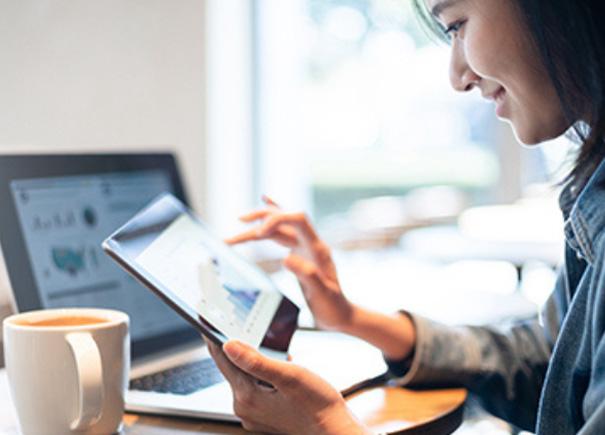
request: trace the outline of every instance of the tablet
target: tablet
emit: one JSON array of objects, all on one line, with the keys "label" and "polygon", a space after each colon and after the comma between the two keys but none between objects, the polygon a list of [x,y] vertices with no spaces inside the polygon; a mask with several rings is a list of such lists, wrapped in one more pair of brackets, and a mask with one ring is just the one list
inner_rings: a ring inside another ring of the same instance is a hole
[{"label": "tablet", "polygon": [[286,353],[297,324],[299,308],[278,290],[267,275],[220,240],[212,236],[200,219],[172,194],[163,194],[142,210],[104,241],[102,247],[113,259],[188,321],[210,340],[220,345],[229,339],[238,339],[252,346]]}]

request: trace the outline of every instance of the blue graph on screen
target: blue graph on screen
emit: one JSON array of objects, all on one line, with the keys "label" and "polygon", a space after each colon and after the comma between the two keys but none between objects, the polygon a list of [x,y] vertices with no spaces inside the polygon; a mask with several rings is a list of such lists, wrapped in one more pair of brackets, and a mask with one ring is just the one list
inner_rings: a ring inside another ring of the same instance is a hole
[{"label": "blue graph on screen", "polygon": [[260,290],[234,289],[227,285],[224,285],[225,290],[229,293],[227,300],[233,305],[235,317],[239,325],[244,325],[247,318],[258,298],[260,294]]}]

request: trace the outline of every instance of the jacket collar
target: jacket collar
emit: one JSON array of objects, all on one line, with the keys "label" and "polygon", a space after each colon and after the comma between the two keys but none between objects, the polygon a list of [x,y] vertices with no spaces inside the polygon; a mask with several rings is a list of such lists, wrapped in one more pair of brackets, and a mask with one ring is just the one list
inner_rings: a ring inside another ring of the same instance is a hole
[{"label": "jacket collar", "polygon": [[596,239],[605,228],[605,159],[598,166],[583,188],[579,188],[572,182],[565,186],[560,196],[559,203],[565,219],[565,236],[568,244],[576,253],[581,258],[592,264],[595,259]]}]

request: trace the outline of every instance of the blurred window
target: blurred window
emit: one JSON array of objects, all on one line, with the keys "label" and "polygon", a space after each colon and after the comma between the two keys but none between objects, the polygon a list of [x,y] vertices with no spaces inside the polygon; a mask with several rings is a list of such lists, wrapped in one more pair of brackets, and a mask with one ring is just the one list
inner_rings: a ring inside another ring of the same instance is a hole
[{"label": "blurred window", "polygon": [[268,193],[298,208],[305,205],[317,220],[346,211],[358,200],[381,195],[403,195],[416,188],[447,185],[467,194],[472,204],[492,202],[500,177],[498,133],[502,128],[497,126],[492,105],[481,100],[477,91],[462,97],[452,90],[448,80],[449,48],[430,39],[419,26],[408,0],[258,0],[256,4],[254,42],[256,46],[256,152],[257,194]]}]

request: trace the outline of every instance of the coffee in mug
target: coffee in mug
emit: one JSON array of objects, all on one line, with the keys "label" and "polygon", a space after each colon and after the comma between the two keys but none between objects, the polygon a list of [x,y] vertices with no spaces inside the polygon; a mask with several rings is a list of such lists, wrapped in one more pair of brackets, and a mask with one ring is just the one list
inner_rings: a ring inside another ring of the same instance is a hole
[{"label": "coffee in mug", "polygon": [[87,316],[60,316],[56,317],[52,317],[47,319],[35,320],[23,320],[16,322],[19,324],[25,326],[30,326],[34,327],[39,326],[56,326],[60,327],[71,326],[79,326],[103,323],[107,322],[109,320],[103,318]]},{"label": "coffee in mug", "polygon": [[128,315],[115,310],[67,308],[63,309],[36,311],[13,315],[4,320],[4,353],[11,394],[23,435],[43,435],[80,434],[84,435],[111,434],[121,430],[129,368],[129,352]]}]

